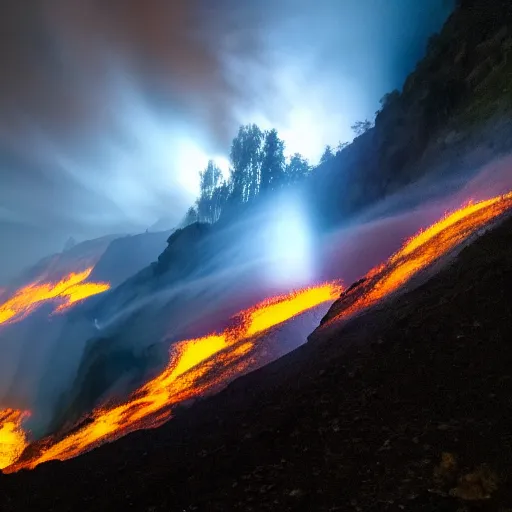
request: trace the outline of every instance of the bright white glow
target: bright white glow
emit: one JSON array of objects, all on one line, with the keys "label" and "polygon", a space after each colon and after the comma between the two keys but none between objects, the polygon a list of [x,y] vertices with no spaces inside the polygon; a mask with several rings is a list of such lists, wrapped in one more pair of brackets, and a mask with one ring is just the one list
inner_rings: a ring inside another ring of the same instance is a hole
[{"label": "bright white glow", "polygon": [[311,163],[316,164],[324,150],[326,144],[329,139],[329,135],[325,134],[322,126],[323,120],[317,119],[320,115],[314,113],[310,110],[295,108],[290,111],[288,122],[285,128],[282,130],[281,135],[285,142],[287,157],[296,153],[300,153],[311,161]]},{"label": "bright white glow", "polygon": [[181,139],[178,145],[176,157],[176,169],[178,173],[178,178],[182,186],[188,190],[197,194],[199,193],[199,172],[205,169],[209,160],[213,160],[222,172],[224,180],[229,177],[230,164],[228,159],[221,155],[210,157],[191,139]]},{"label": "bright white glow", "polygon": [[219,167],[222,172],[224,180],[229,178],[230,170],[230,162],[228,158],[224,156],[218,155],[214,157],[213,156],[213,160],[218,167]]},{"label": "bright white glow", "polygon": [[[314,165],[318,163],[327,143],[335,148],[339,142],[350,142],[354,136],[349,127],[358,117],[360,112],[364,111],[361,90],[346,77],[336,79],[336,88],[332,87],[333,81],[330,77],[324,76],[317,70],[313,73],[313,64],[309,72],[307,56],[302,57],[300,64],[294,65],[292,57],[284,59],[282,55],[277,55],[273,64],[268,67],[275,70],[272,74],[272,95],[255,104],[238,106],[234,113],[240,124],[256,123],[263,130],[275,128],[285,143],[285,156],[289,157],[298,152]],[[244,68],[245,87],[254,88],[254,97],[260,97],[259,90],[264,90],[266,84],[261,77],[268,77],[267,69],[248,67],[246,62],[232,59],[227,63],[229,71],[237,77]],[[316,76],[315,82],[310,81],[312,73]]]},{"label": "bright white glow", "polygon": [[177,177],[181,185],[186,189],[197,195],[199,192],[199,172],[206,167],[209,159],[205,152],[194,142],[190,139],[180,139],[176,146],[176,153],[174,157],[175,168],[177,172]]},{"label": "bright white glow", "polygon": [[275,214],[269,220],[265,240],[265,247],[269,262],[266,267],[270,281],[276,285],[295,286],[309,283],[313,275],[312,260],[311,233],[299,201],[292,198],[283,197],[274,204],[280,205]]}]

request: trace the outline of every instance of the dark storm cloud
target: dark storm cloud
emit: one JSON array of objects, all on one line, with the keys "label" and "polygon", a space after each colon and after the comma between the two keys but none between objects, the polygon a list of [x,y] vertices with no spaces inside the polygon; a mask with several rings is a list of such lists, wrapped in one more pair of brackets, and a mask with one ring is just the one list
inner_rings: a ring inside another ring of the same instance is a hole
[{"label": "dark storm cloud", "polygon": [[69,235],[85,238],[108,233],[143,229],[161,216],[178,219],[194,197],[198,167],[208,155],[226,154],[238,123],[254,121],[279,127],[290,149],[301,148],[314,158],[324,145],[348,137],[351,122],[374,113],[381,95],[401,82],[423,50],[428,34],[439,27],[451,7],[445,0],[414,2],[407,0],[258,0],[9,0],[3,3],[0,27],[0,236],[4,255],[0,260],[0,281],[22,265],[59,247]]}]

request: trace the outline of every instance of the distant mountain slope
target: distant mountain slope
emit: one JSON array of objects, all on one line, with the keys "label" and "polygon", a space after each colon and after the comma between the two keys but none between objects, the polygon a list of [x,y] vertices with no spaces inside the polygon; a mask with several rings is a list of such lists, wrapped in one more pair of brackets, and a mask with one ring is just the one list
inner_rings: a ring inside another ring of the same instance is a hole
[{"label": "distant mountain slope", "polygon": [[157,259],[166,247],[166,241],[173,231],[154,232],[150,232],[116,238],[108,247],[97,263],[91,275],[91,279],[95,281],[108,281],[114,286],[118,285]]},{"label": "distant mountain slope", "polygon": [[82,242],[75,245],[69,249],[49,256],[42,259],[35,264],[24,271],[11,282],[9,288],[11,290],[27,284],[44,276],[51,279],[58,279],[71,272],[81,271],[96,264],[105,252],[111,242],[121,235],[114,234],[103,237]]},{"label": "distant mountain slope", "polygon": [[81,242],[61,252],[45,257],[16,277],[10,284],[9,289],[13,289],[26,284],[43,276],[52,279],[57,279],[70,272],[77,272],[89,267],[95,267],[89,278],[90,281],[110,282],[113,288],[156,260],[166,247],[166,242],[173,230],[157,232],[149,232],[133,235],[125,235],[115,234]]},{"label": "distant mountain slope", "polygon": [[[0,398],[31,408],[38,404],[44,412],[36,420],[38,430],[43,428],[51,418],[55,401],[61,400],[60,395],[67,382],[73,381],[86,341],[99,335],[94,322],[96,316],[89,311],[94,310],[94,304],[101,300],[104,293],[86,299],[83,304],[77,304],[64,315],[54,315],[52,306],[43,302],[26,318],[17,323],[1,326],[0,339],[5,359],[10,364],[5,364],[0,373]],[[79,273],[91,267],[95,268],[86,280],[90,282],[108,282],[113,288],[156,260],[165,247],[169,232],[125,236],[113,235],[79,243],[61,253],[45,258],[19,276],[3,294],[4,301],[18,288],[39,280],[47,283],[58,282],[70,273]]]}]

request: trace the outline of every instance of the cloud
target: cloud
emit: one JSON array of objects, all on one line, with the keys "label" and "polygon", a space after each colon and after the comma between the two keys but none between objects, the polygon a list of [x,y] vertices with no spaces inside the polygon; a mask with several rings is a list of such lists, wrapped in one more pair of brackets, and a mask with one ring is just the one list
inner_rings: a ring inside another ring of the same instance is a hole
[{"label": "cloud", "polygon": [[113,232],[141,230],[163,216],[177,222],[198,191],[197,173],[210,156],[226,156],[239,124],[250,122],[277,127],[286,140],[288,152],[300,151],[313,160],[318,158],[325,144],[350,139],[350,123],[373,114],[383,93],[400,83],[423,50],[426,37],[441,24],[450,8],[444,0],[425,2],[361,0],[311,2],[306,0],[244,2],[225,0],[7,0],[0,22],[0,65],[3,73],[0,85],[0,222],[10,226],[1,237],[22,225],[51,231],[48,243],[34,245],[33,258],[60,247],[55,242],[71,235],[86,238]]}]

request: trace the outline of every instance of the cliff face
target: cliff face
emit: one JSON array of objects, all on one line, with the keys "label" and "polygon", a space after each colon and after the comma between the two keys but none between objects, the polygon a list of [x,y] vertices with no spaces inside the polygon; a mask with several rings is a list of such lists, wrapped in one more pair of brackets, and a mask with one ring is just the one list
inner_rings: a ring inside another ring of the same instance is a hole
[{"label": "cliff face", "polygon": [[[201,286],[194,285],[194,280],[219,271],[221,266],[229,266],[228,240],[235,245],[240,233],[233,229],[226,232],[208,224],[195,223],[172,233],[167,240],[167,245],[156,261],[92,303],[86,304],[76,313],[89,321],[88,340],[83,343],[83,354],[73,370],[68,386],[69,391],[58,395],[52,387],[51,408],[53,416],[46,427],[49,431],[58,430],[65,422],[77,420],[83,413],[92,409],[106,394],[123,396],[144,382],[158,368],[167,363],[168,345],[174,341],[212,330],[212,324],[202,329],[203,318],[227,301],[239,282],[239,275],[233,269],[225,281]],[[128,237],[117,241],[103,260],[107,270],[114,267],[109,262],[114,255],[124,269],[123,253],[135,244],[137,237]],[[59,340],[62,352],[69,350],[66,337]],[[157,235],[151,234],[142,235],[142,242]],[[52,365],[48,365],[48,379],[51,379]],[[163,247],[162,234],[158,234]]]},{"label": "cliff face", "polygon": [[154,268],[155,274],[162,274],[170,271],[177,272],[183,277],[197,269],[207,248],[205,247],[207,237],[210,233],[211,228],[209,224],[194,223],[185,228],[176,230],[167,240],[167,247],[160,255]]},{"label": "cliff face", "polygon": [[[440,33],[430,39],[425,56],[405,81],[402,91],[394,91],[383,97],[381,110],[377,113],[374,126],[318,169],[310,189],[312,205],[321,222],[329,225],[410,183],[426,175],[472,170],[493,156],[512,149],[510,114],[512,107],[512,8],[507,0],[464,0],[459,2]],[[461,157],[468,153],[472,158],[467,157],[461,170]]]},{"label": "cliff face", "polygon": [[167,230],[166,232],[144,233],[131,236],[119,237],[111,243],[96,265],[90,278],[97,281],[106,281],[110,282],[112,286],[118,285],[151,263],[161,253],[165,246],[166,240],[172,232]]}]

